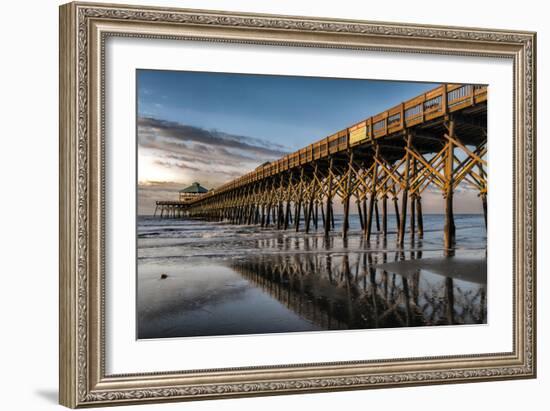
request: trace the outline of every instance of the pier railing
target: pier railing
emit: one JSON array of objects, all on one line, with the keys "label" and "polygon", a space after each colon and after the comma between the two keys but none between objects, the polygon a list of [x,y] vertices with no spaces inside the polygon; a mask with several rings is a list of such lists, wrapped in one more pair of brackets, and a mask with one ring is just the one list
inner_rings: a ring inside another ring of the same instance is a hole
[{"label": "pier railing", "polygon": [[436,119],[461,110],[467,107],[482,103],[487,100],[487,86],[481,85],[456,85],[448,84],[443,85],[353,125],[271,163],[263,166],[215,189],[203,197],[211,196],[249,184],[304,165],[314,160],[318,160],[360,144],[371,143],[376,140],[428,121]]}]

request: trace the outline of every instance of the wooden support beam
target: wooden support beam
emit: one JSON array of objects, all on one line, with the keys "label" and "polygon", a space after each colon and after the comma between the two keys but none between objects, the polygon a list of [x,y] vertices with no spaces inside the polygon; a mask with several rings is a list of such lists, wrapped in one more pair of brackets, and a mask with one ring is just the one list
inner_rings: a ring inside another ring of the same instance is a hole
[{"label": "wooden support beam", "polygon": [[[467,148],[458,138],[454,133],[454,125],[452,132],[449,127],[449,134],[444,134],[444,137],[448,139],[451,144],[459,147],[470,157],[474,159],[479,163],[485,166],[487,166],[487,162],[484,160],[479,156]],[[449,121],[454,124],[453,120]]]},{"label": "wooden support beam", "polygon": [[346,183],[345,184],[345,191],[343,199],[344,211],[342,232],[343,238],[347,238],[347,236],[349,229],[349,219],[350,199],[352,194],[351,191],[352,178],[353,158],[354,155],[352,150],[349,154],[349,158]]},{"label": "wooden support beam", "polygon": [[294,216],[292,212],[292,207],[290,207],[289,214],[289,224],[293,224],[294,220]]},{"label": "wooden support beam", "polygon": [[326,219],[324,228],[325,230],[325,236],[328,236],[330,232],[331,221],[332,199],[332,177],[333,159],[331,156],[330,160],[328,173],[328,180],[327,184],[328,184],[326,204],[326,210],[325,219]]},{"label": "wooden support beam", "polygon": [[387,210],[387,196],[385,193],[382,198],[382,228],[383,238],[386,239],[387,237]]},{"label": "wooden support beam", "polygon": [[372,223],[374,208],[375,201],[377,193],[376,189],[378,177],[378,164],[380,164],[379,157],[379,147],[378,144],[375,148],[374,158],[375,162],[374,164],[375,166],[373,169],[371,178],[371,190],[369,202],[366,231],[365,229],[366,240],[369,241],[372,229]]},{"label": "wooden support beam", "polygon": [[[277,222],[277,229],[280,230],[285,223],[286,224],[287,218],[285,216],[283,208],[283,203],[280,199],[277,206],[276,220]],[[289,203],[287,203],[287,207],[289,207]],[[285,225],[284,227],[286,230],[287,226]]]},{"label": "wooden support beam", "polygon": [[269,227],[270,223],[271,213],[271,202],[266,205],[266,219],[264,227]]},{"label": "wooden support beam", "polygon": [[[313,210],[315,198],[316,181],[314,177],[310,182],[310,186],[308,191],[309,199],[306,214],[306,223],[305,221],[306,229],[306,233],[309,233],[311,220],[313,215]],[[318,167],[317,162],[314,167],[313,175],[317,174]]]},{"label": "wooden support beam", "polygon": [[301,215],[302,202],[301,198],[299,198],[296,204],[295,220],[294,221],[295,227],[295,231],[298,232],[299,232],[299,230]]},{"label": "wooden support beam", "polygon": [[361,207],[361,203],[359,199],[357,199],[356,202],[358,213],[360,224],[361,230],[364,230],[364,222],[363,215]]},{"label": "wooden support beam", "polygon": [[255,204],[251,203],[247,206],[246,211],[246,223],[247,225],[251,225],[252,223],[253,214],[254,210],[254,205]]},{"label": "wooden support beam", "polygon": [[[473,169],[475,165],[481,166],[482,165],[470,157],[467,158],[459,163],[454,172],[453,183],[455,187],[463,180],[465,180],[472,184],[474,188],[481,189],[486,186],[486,179],[483,174],[477,174]],[[485,155],[487,150],[486,146],[481,146],[475,151],[481,156]],[[459,162],[458,160],[455,155],[455,161]],[[468,178],[474,180],[473,182],[468,180]]]},{"label": "wooden support beam", "polygon": [[431,163],[434,159],[434,158],[428,163],[417,151],[413,149],[405,148],[408,152],[410,154],[414,157],[414,159],[419,161],[426,169],[428,169],[431,175],[432,181],[436,184],[441,188],[443,188],[445,179],[443,175],[434,167],[433,167]]},{"label": "wooden support beam", "polygon": [[417,216],[418,234],[419,238],[423,238],[424,233],[423,220],[422,208],[421,197],[420,195],[416,195],[417,212]]},{"label": "wooden support beam", "polygon": [[453,246],[454,248],[455,230],[453,208],[453,182],[454,160],[454,146],[452,137],[454,136],[454,122],[451,118],[448,123],[448,128],[450,137],[446,155],[445,172],[445,190],[444,194],[445,198],[445,212],[444,235],[444,243],[445,255],[450,256],[454,255]]},{"label": "wooden support beam", "polygon": [[378,202],[378,198],[375,198],[374,208],[375,212],[375,217],[377,232],[380,232],[380,224],[379,211]]},{"label": "wooden support beam", "polygon": [[287,230],[290,223],[290,217],[291,209],[290,211],[291,205],[290,201],[287,197],[286,205],[285,203],[284,222],[284,230]]},{"label": "wooden support beam", "polygon": [[308,200],[308,204],[305,211],[305,232],[309,234],[313,211],[313,207],[314,201],[313,195],[311,195],[311,196]]},{"label": "wooden support beam", "polygon": [[[410,214],[410,237],[414,242],[416,227],[416,206],[417,204],[416,199],[417,195],[413,190],[410,200],[411,211]],[[412,177],[414,178],[417,173],[417,160],[413,156],[411,165],[412,171]]]},{"label": "wooden support beam", "polygon": [[378,158],[374,158],[376,164],[380,166],[386,175],[386,179],[381,183],[385,183],[388,179],[392,179],[397,186],[402,186],[402,177],[398,170],[398,169],[405,160],[405,158],[402,159],[393,166],[392,167],[388,167],[382,158]]},{"label": "wooden support beam", "polygon": [[480,195],[482,202],[483,211],[484,215],[485,228],[487,229],[487,194],[485,193],[481,193]]},{"label": "wooden support beam", "polygon": [[299,184],[298,193],[298,197],[296,201],[295,223],[295,231],[298,232],[299,230],[300,223],[301,217],[301,212],[303,197],[304,175],[304,167],[302,167],[301,170]]},{"label": "wooden support beam", "polygon": [[392,200],[393,200],[394,207],[394,211],[396,222],[396,227],[398,235],[399,235],[400,230],[400,226],[401,222],[400,219],[400,215],[397,196],[393,196]]},{"label": "wooden support beam", "polygon": [[321,210],[323,226],[324,230],[327,223],[327,221],[325,215],[323,203],[321,202]]},{"label": "wooden support beam", "polygon": [[399,228],[398,245],[403,246],[406,227],[407,215],[408,189],[409,191],[409,181],[410,161],[411,153],[410,149],[412,144],[412,134],[408,133],[406,140],[406,147],[404,175],[404,186],[402,191],[402,195],[401,218]]},{"label": "wooden support beam", "polygon": [[486,178],[486,174],[482,164],[478,164],[479,174],[483,180],[484,184],[482,185],[482,189],[480,193],[480,197],[481,197],[484,215],[485,228],[487,229],[487,193]]},{"label": "wooden support beam", "polygon": [[416,227],[416,195],[414,192],[410,197],[410,234],[411,240],[413,240],[414,242]]},{"label": "wooden support beam", "polygon": [[364,223],[363,230],[363,234],[366,235],[367,229],[368,212],[367,203],[367,195],[365,191],[365,195],[362,202],[363,217]]},{"label": "wooden support beam", "polygon": [[315,206],[314,213],[314,224],[316,231],[318,228],[318,204],[316,200],[315,203],[314,208]]}]

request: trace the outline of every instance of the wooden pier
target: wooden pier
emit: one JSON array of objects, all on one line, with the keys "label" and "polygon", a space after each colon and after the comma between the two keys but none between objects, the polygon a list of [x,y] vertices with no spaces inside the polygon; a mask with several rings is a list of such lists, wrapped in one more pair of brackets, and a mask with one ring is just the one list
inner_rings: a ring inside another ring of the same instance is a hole
[{"label": "wooden pier", "polygon": [[308,231],[322,227],[327,236],[334,228],[333,202],[338,198],[342,201],[344,211],[342,233],[345,238],[349,230],[349,216],[353,203],[357,210],[364,235],[368,241],[375,228],[386,238],[390,206],[394,209],[398,230],[397,243],[402,246],[407,231],[413,237],[423,237],[422,193],[429,187],[437,187],[445,200],[444,249],[452,250],[455,239],[455,228],[453,214],[453,195],[459,184],[469,185],[478,192],[486,216],[487,180],[486,176],[487,128],[487,87],[478,85],[447,85],[436,88],[362,121],[277,160],[264,165],[185,204],[174,202],[157,202],[162,216],[171,217],[185,216],[216,220],[228,220],[236,224],[256,224],[267,227]]},{"label": "wooden pier", "polygon": [[156,201],[156,205],[154,213],[154,217],[158,215],[162,218],[180,218],[184,217],[185,213],[184,212],[188,209],[189,203],[188,201]]}]

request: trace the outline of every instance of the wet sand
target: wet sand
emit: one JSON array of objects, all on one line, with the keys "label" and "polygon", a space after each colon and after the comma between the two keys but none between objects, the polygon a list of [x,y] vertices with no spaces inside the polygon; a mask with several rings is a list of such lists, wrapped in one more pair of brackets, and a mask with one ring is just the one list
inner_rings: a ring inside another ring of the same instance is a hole
[{"label": "wet sand", "polygon": [[476,217],[457,218],[457,246],[454,257],[442,257],[441,231],[429,228],[431,223],[436,228],[439,222],[434,216],[433,222],[427,219],[425,237],[422,241],[407,242],[404,249],[394,247],[395,239],[391,234],[385,242],[378,234],[367,244],[354,226],[347,241],[335,232],[327,239],[320,233],[305,234],[288,231],[263,230],[252,226],[235,226],[197,221],[166,221],[148,220],[139,227],[138,251],[137,338],[160,338],[251,334],[444,325],[482,324],[487,322],[487,278],[484,232],[476,226],[481,220]]},{"label": "wet sand", "polygon": [[487,285],[487,266],[486,259],[482,258],[448,257],[441,257],[439,258],[429,258],[415,259],[386,263],[375,265],[375,268],[395,273],[404,276],[410,277],[419,271],[424,271],[434,273],[443,276],[479,284]]},{"label": "wet sand", "polygon": [[267,333],[284,332],[290,329],[299,329],[304,331],[321,329],[282,305],[230,268],[223,265],[217,265],[207,261],[197,261],[191,265],[164,265],[161,270],[169,273],[167,279],[161,279],[156,269],[143,273],[140,285],[140,294],[143,299],[148,301],[147,308],[139,311],[139,338],[179,337],[183,333],[187,336],[229,335],[255,333]]}]

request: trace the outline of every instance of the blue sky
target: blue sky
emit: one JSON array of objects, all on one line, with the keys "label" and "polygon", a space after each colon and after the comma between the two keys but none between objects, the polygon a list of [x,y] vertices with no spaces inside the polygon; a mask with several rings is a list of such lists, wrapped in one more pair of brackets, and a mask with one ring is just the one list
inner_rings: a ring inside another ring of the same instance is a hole
[{"label": "blue sky", "polygon": [[139,70],[137,74],[138,82],[138,116],[167,120],[208,129],[218,130],[231,134],[259,138],[295,150],[412,97],[438,85],[430,83],[396,82],[344,79],[192,72]]},{"label": "blue sky", "polygon": [[[428,83],[235,74],[175,71],[137,70],[138,150],[138,213],[151,214],[155,200],[176,199],[178,190],[196,181],[210,189],[229,181],[253,169],[264,162],[274,160],[433,88],[439,84]],[[467,201],[457,201],[457,212],[471,212],[478,208],[479,200],[473,197]],[[427,201],[425,211],[430,213],[430,203],[434,204],[433,212],[439,212],[441,195],[434,193],[433,201]]]}]

